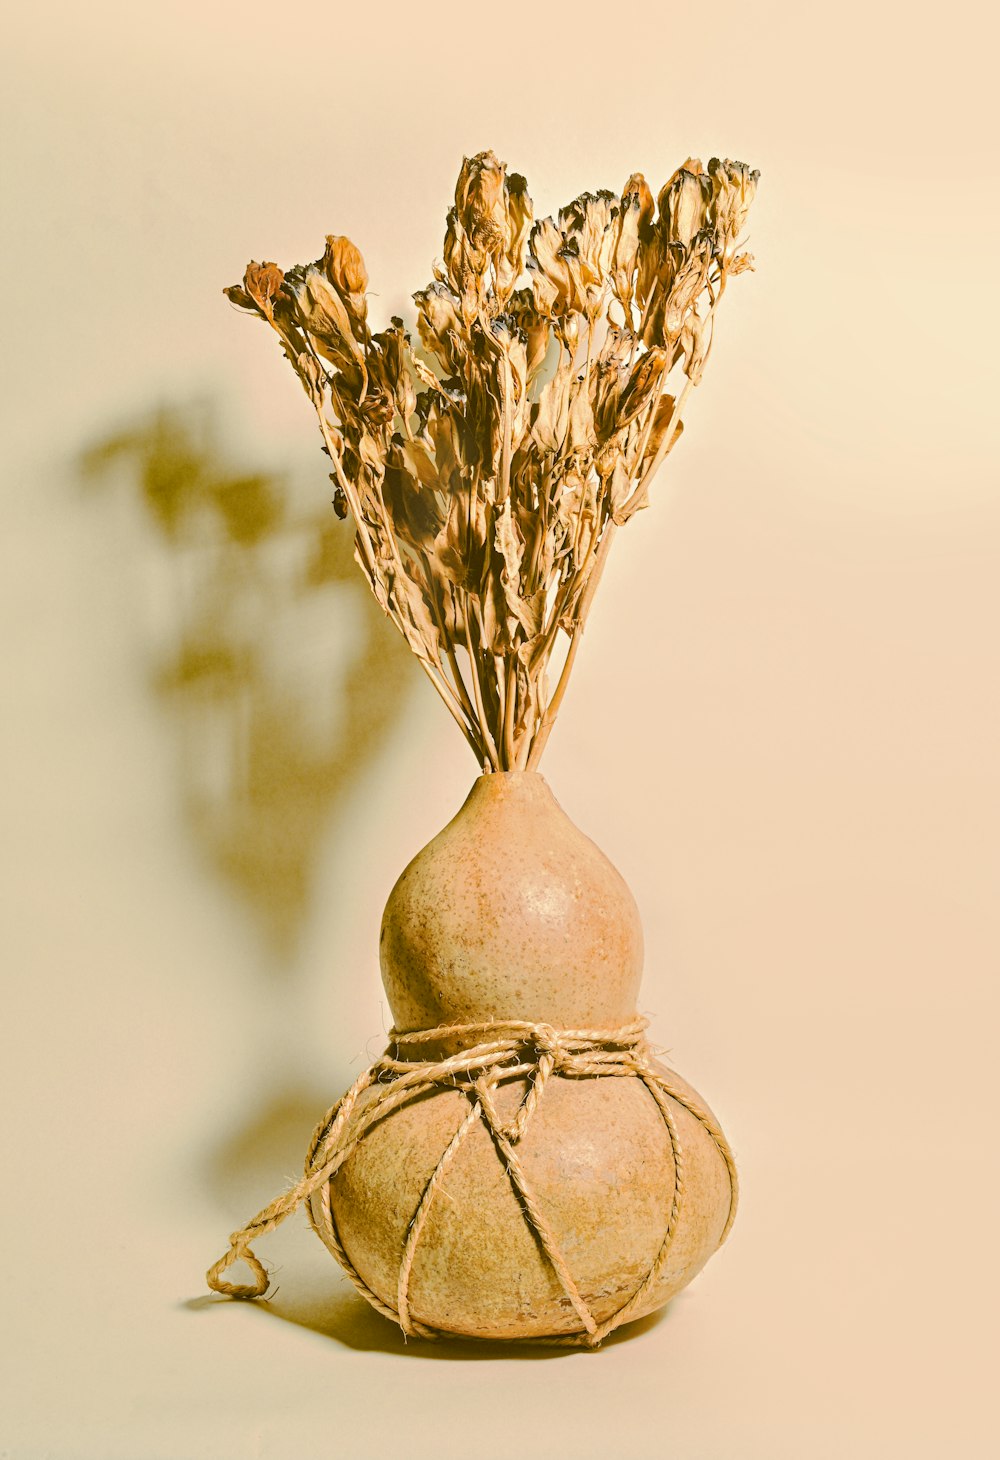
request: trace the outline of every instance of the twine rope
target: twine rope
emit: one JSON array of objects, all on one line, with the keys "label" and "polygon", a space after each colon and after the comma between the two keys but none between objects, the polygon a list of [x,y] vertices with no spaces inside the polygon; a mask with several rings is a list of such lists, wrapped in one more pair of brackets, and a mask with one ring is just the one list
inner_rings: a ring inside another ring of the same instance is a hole
[{"label": "twine rope", "polygon": [[[518,1021],[443,1025],[425,1031],[390,1032],[388,1049],[323,1117],[313,1134],[302,1178],[231,1235],[229,1250],[207,1271],[207,1285],[217,1293],[244,1300],[265,1297],[271,1279],[251,1246],[306,1202],[310,1225],[336,1258],[355,1287],[375,1309],[399,1325],[407,1336],[435,1339],[444,1333],[417,1320],[410,1311],[409,1290],[413,1264],[424,1227],[449,1167],[475,1124],[482,1123],[488,1130],[526,1218],[581,1325],[581,1331],[528,1341],[593,1348],[637,1312],[663,1272],[678,1224],[684,1196],[684,1155],[671,1102],[687,1110],[710,1135],[727,1167],[731,1191],[730,1209],[719,1243],[725,1241],[735,1217],[738,1188],[734,1158],[725,1137],[711,1114],[665,1073],[652,1067],[652,1049],[643,1037],[647,1021],[639,1018],[614,1030],[556,1029],[549,1024]],[[627,1301],[602,1323],[598,1323],[579,1290],[517,1151],[554,1074],[564,1078],[636,1078],[646,1087],[666,1127],[673,1159],[674,1183],[664,1237],[650,1269]],[[401,1255],[395,1307],[389,1305],[363,1281],[342,1245],[332,1210],[331,1181],[375,1124],[409,1101],[440,1088],[460,1089],[470,1105],[431,1174],[409,1224]],[[522,1078],[527,1086],[513,1118],[503,1121],[493,1097],[499,1084]],[[461,1040],[463,1048],[442,1058],[420,1058],[421,1046]],[[248,1267],[254,1281],[239,1285],[223,1275],[239,1259]],[[373,1092],[359,1112],[358,1101],[369,1091]],[[318,1215],[309,1199],[318,1193]]]}]

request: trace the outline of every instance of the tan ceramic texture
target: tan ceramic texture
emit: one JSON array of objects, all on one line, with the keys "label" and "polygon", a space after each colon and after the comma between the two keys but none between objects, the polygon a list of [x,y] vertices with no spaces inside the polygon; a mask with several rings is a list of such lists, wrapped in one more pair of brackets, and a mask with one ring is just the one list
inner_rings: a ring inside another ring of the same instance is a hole
[{"label": "tan ceramic texture", "polygon": [[390,894],[382,922],[380,952],[382,975],[396,1027],[402,1031],[497,1018],[543,1021],[561,1027],[613,1028],[634,1016],[642,967],[643,941],[638,908],[625,881],[597,846],[565,815],[542,776],[534,771],[481,775],[458,814],[407,866]]},{"label": "tan ceramic texture", "polygon": [[[643,940],[636,905],[621,875],[564,814],[540,774],[515,772],[481,777],[457,816],[407,867],[389,898],[382,929],[382,973],[397,1027],[408,1029],[497,1017],[546,1021],[558,1027],[614,1027],[634,1016]],[[585,1301],[599,1323],[623,1305],[649,1271],[664,1238],[674,1190],[674,1165],[664,1120],[643,1083],[635,1078],[565,1079],[552,1077],[518,1151]],[[470,1336],[517,1339],[579,1330],[577,1316],[542,1252],[485,1127],[476,1125],[452,1162],[420,1238],[408,1293],[413,1318],[434,1328]],[[374,1126],[332,1181],[332,1210],[345,1250],[362,1278],[383,1301],[395,1307],[401,1255],[412,1215],[442,1153],[470,1107],[461,1091],[441,1091],[417,1098]],[[730,1210],[730,1183],[724,1160],[705,1128],[676,1101],[670,1101],[684,1158],[684,1192],[679,1222],[663,1273],[637,1317],[660,1306],[694,1277],[717,1247]],[[511,1080],[497,1092],[500,1112],[512,1115],[525,1084]]]}]

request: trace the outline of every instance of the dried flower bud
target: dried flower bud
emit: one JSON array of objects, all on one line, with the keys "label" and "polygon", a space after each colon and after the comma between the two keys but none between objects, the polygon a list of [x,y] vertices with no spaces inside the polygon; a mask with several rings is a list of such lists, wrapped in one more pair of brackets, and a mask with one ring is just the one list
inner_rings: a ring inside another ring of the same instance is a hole
[{"label": "dried flower bud", "polygon": [[637,268],[640,236],[644,231],[653,212],[653,198],[642,174],[634,174],[629,180],[622,195],[612,263],[612,288],[617,299],[621,302],[627,318],[634,291],[634,276]]},{"label": "dried flower bud", "polygon": [[506,305],[515,284],[522,271],[525,242],[533,220],[533,207],[525,178],[519,174],[511,174],[506,181],[507,224],[506,229],[506,245],[502,253],[495,259],[496,287],[497,300],[500,307]]},{"label": "dried flower bud", "polygon": [[243,283],[247,294],[256,306],[267,316],[271,315],[274,299],[282,285],[284,276],[280,268],[275,263],[262,263],[250,262],[245,271]]},{"label": "dried flower bud", "polygon": [[463,328],[458,299],[448,286],[440,282],[436,282],[412,295],[418,308],[417,322],[419,335],[426,349],[436,356],[449,376],[459,369],[462,353],[460,345]]},{"label": "dried flower bud", "polygon": [[524,288],[514,294],[509,305],[509,313],[525,339],[528,377],[533,376],[541,366],[548,348],[550,329],[549,321],[537,312],[531,290]]},{"label": "dried flower bud", "polygon": [[547,218],[535,224],[530,234],[527,266],[531,279],[537,313],[548,318],[557,318],[574,311],[583,311],[586,302],[581,275],[578,243],[576,239],[568,239],[553,219]]},{"label": "dried flower bud", "polygon": [[461,223],[457,209],[453,208],[449,211],[443,250],[443,258],[447,278],[459,299],[462,321],[467,326],[479,315],[483,296],[485,277],[488,271],[491,257],[487,249],[475,246]]},{"label": "dried flower bud", "polygon": [[622,191],[622,204],[634,197],[637,201],[638,217],[640,231],[646,231],[652,219],[654,211],[654,200],[653,195],[642,173],[634,173],[630,177]]},{"label": "dried flower bud", "polygon": [[652,225],[644,235],[640,235],[640,240],[637,259],[636,300],[641,309],[645,310],[655,291],[669,256],[669,250],[658,227]]},{"label": "dried flower bud", "polygon": [[664,230],[667,242],[680,244],[687,249],[695,237],[705,226],[708,208],[713,196],[713,181],[702,169],[700,161],[689,158],[684,167],[678,169],[660,193],[659,201],[660,227]]},{"label": "dried flower bud", "polygon": [[632,489],[632,483],[623,461],[619,456],[615,461],[613,467],[607,487],[608,500],[611,510],[611,515],[616,524],[621,525],[625,519],[621,514]]},{"label": "dried flower bud", "polygon": [[350,239],[345,236],[331,235],[326,238],[326,248],[322,262],[327,277],[344,300],[357,320],[363,320],[367,313],[367,302],[365,298],[369,277],[362,255]]},{"label": "dried flower bud", "polygon": [[369,375],[378,382],[391,399],[395,411],[408,421],[414,410],[416,402],[413,380],[407,365],[409,340],[400,320],[394,319],[389,329],[372,337],[373,351],[369,356]]},{"label": "dried flower bud", "polygon": [[559,221],[569,243],[574,242],[580,262],[582,283],[589,288],[590,303],[595,302],[592,291],[600,289],[611,266],[618,232],[617,225],[621,201],[611,192],[603,190],[595,194],[584,194],[560,213]]},{"label": "dried flower bud", "polygon": [[714,190],[712,213],[720,252],[725,254],[739,238],[755,194],[760,171],[749,169],[744,163],[714,158],[708,164]]},{"label": "dried flower bud", "polygon": [[503,314],[491,322],[489,331],[483,331],[483,338],[489,349],[496,351],[507,368],[499,370],[498,377],[501,408],[509,414],[513,438],[516,442],[527,425],[528,400],[527,395],[527,355],[525,339],[512,316]]},{"label": "dried flower bud", "polygon": [[465,287],[465,276],[469,266],[467,261],[468,249],[468,241],[466,233],[459,220],[457,210],[453,208],[449,212],[446,219],[446,232],[443,247],[443,262],[446,273],[457,293],[461,294]]},{"label": "dried flower bud", "polygon": [[578,314],[570,313],[554,323],[553,330],[557,337],[562,343],[571,358],[574,356],[579,342],[580,330],[580,318]]},{"label": "dried flower bud", "polygon": [[696,237],[690,252],[677,272],[671,285],[663,317],[663,335],[666,340],[672,342],[677,340],[685,322],[685,318],[706,285],[714,251],[714,236],[706,230]]},{"label": "dried flower bud", "polygon": [[[656,405],[652,425],[646,443],[645,454],[639,472],[634,472],[633,475],[640,475],[643,467],[656,457],[668,429],[672,426],[676,401],[673,396],[666,394],[660,397]],[[673,431],[679,430],[681,423]]]},{"label": "dried flower bud", "polygon": [[325,383],[325,377],[321,367],[315,357],[307,352],[303,352],[297,359],[295,363],[307,393],[316,407],[322,403]]},{"label": "dried flower bud", "polygon": [[599,359],[592,373],[590,387],[592,412],[598,441],[604,443],[619,428],[619,407],[623,381],[623,375],[619,362],[613,359]]},{"label": "dried flower bud", "polygon": [[514,173],[509,175],[506,182],[508,221],[512,242],[519,240],[523,243],[533,219],[533,204],[529,193],[526,179],[520,174]]},{"label": "dried flower bud", "polygon": [[666,352],[661,348],[653,347],[642,356],[634,367],[621,397],[618,421],[619,427],[628,424],[646,409],[654,395],[660,389],[668,364]]},{"label": "dried flower bud", "polygon": [[313,339],[318,349],[339,365],[355,360],[363,363],[363,351],[355,338],[350,317],[343,299],[317,264],[289,269],[284,278],[283,292],[292,304],[295,323]]},{"label": "dried flower bud", "polygon": [[492,151],[484,151],[471,158],[464,159],[455,191],[455,206],[459,223],[475,248],[495,253],[505,248],[509,241],[509,226],[505,193],[505,165],[501,164]]}]

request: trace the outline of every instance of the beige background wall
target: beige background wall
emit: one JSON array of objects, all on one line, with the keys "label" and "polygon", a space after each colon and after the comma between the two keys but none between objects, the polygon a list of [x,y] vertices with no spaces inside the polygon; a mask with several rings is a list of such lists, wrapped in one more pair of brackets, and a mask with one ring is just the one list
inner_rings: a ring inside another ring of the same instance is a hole
[{"label": "beige background wall", "polygon": [[[6,19],[3,61],[3,658],[4,1152],[1,1455],[120,1460],[336,1455],[674,1457],[680,1460],[828,1460],[991,1455],[998,950],[1000,509],[995,442],[995,20],[987,5],[743,5],[415,6],[98,4],[25,7]],[[627,874],[643,909],[649,950],[643,998],[657,1037],[723,1117],[744,1172],[744,1206],[730,1244],[663,1319],[599,1355],[531,1358],[410,1347],[359,1304],[303,1222],[268,1243],[281,1290],[270,1311],[202,1301],[202,1274],[232,1229],[296,1170],[314,1118],[375,1052],[386,1017],[375,964],[378,915],[392,880],[461,799],[476,768],[336,557],[316,567],[328,495],[305,400],[271,340],[221,299],[249,257],[312,259],[328,230],[348,232],[366,252],[379,317],[427,280],[460,156],[487,145],[528,176],[539,213],[642,168],[658,183],[689,153],[736,155],[763,169],[750,237],[760,268],[729,293],[712,364],[656,503],[620,539],[545,768],[558,797]],[[245,476],[262,502],[288,493],[282,529],[236,547],[204,504],[172,539],[165,501],[229,501]]]}]

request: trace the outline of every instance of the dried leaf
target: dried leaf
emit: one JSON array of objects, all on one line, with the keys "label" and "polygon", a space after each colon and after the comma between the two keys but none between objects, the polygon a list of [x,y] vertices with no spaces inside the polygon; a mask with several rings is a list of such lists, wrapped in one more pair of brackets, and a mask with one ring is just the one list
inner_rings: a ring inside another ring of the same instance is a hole
[{"label": "dried leaf", "polygon": [[466,488],[453,493],[448,504],[447,518],[434,543],[434,553],[443,573],[454,583],[461,587],[478,585],[485,575],[486,559],[489,550],[488,529],[485,504],[474,491]]},{"label": "dried leaf", "polygon": [[607,496],[612,518],[617,525],[621,525],[625,519],[621,514],[632,488],[632,482],[620,456],[616,461],[607,486]]},{"label": "dried leaf", "polygon": [[585,389],[582,384],[573,394],[570,410],[568,441],[571,449],[590,453],[596,444],[597,439],[593,408],[589,392]]},{"label": "dried leaf", "polygon": [[418,440],[403,443],[401,451],[412,476],[418,482],[420,487],[432,491],[440,485],[436,466],[432,456],[425,443]]},{"label": "dried leaf", "polygon": [[567,433],[569,422],[569,395],[571,382],[568,372],[560,372],[544,387],[532,417],[531,434],[542,452],[554,453],[560,450]]},{"label": "dried leaf", "polygon": [[419,552],[433,553],[436,539],[443,526],[443,515],[435,493],[429,490],[420,490],[412,474],[406,468],[409,459],[405,449],[396,452],[386,468],[382,486],[382,495],[386,510],[396,535]]},{"label": "dried leaf", "polygon": [[432,390],[443,393],[440,381],[431,369],[416,355],[411,355],[409,363],[413,372],[422,383]]},{"label": "dried leaf", "polygon": [[676,400],[670,395],[664,395],[658,402],[644,457],[644,465],[655,456],[672,419]]},{"label": "dried leaf", "polygon": [[[524,539],[512,516],[510,500],[506,499],[497,517],[495,532],[495,545],[503,560],[501,579],[510,616],[531,636],[537,635],[541,625],[541,615],[544,605],[543,595],[526,596],[522,591],[521,568],[525,545]],[[508,631],[513,634],[514,622],[508,624]]]}]

